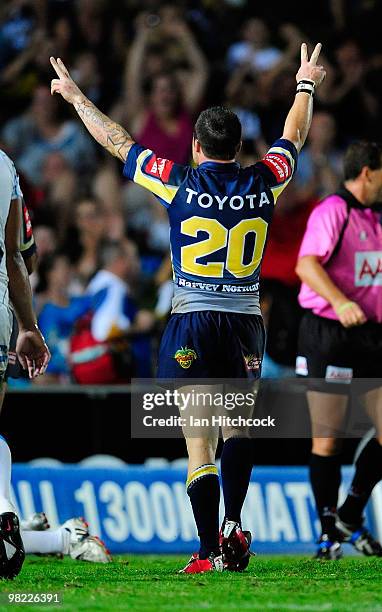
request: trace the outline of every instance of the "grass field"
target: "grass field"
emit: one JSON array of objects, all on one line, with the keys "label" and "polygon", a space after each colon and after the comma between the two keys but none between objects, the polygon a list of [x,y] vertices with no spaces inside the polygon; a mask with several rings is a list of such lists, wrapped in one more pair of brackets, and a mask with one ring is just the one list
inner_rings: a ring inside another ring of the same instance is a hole
[{"label": "grass field", "polygon": [[28,558],[19,577],[12,582],[0,582],[0,588],[4,602],[5,592],[61,592],[63,604],[54,606],[22,605],[0,605],[0,610],[22,609],[70,611],[85,610],[112,612],[119,610],[142,612],[180,612],[184,610],[203,610],[221,612],[235,610],[290,610],[343,612],[358,610],[374,612],[382,610],[382,559],[350,558],[335,562],[318,562],[303,557],[258,557],[253,559],[248,570],[242,574],[229,573],[192,576],[177,575],[176,570],[184,564],[185,557],[161,556],[132,556],[128,558],[118,556],[112,565],[96,565],[68,560],[43,559],[35,557]]}]

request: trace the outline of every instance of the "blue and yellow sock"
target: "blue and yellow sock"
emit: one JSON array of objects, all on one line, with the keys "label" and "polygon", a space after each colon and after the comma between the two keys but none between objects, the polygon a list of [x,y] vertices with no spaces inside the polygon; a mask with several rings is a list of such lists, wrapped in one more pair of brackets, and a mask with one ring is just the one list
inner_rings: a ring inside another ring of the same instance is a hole
[{"label": "blue and yellow sock", "polygon": [[189,477],[186,484],[191,503],[200,541],[199,557],[204,560],[212,553],[219,555],[219,513],[220,487],[217,468],[214,464],[205,464],[193,471]]}]

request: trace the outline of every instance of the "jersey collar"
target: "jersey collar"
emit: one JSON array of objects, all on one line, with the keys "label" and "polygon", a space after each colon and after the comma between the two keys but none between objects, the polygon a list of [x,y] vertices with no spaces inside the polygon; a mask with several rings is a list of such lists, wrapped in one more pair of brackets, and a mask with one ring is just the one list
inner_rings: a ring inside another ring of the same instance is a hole
[{"label": "jersey collar", "polygon": [[362,210],[371,209],[376,212],[382,212],[382,204],[365,205],[360,202],[343,184],[335,194],[344,199],[351,208],[357,208]]},{"label": "jersey collar", "polygon": [[206,161],[199,165],[199,169],[213,170],[214,172],[227,173],[231,173],[236,171],[240,168],[240,164],[237,162],[222,163],[220,162]]}]

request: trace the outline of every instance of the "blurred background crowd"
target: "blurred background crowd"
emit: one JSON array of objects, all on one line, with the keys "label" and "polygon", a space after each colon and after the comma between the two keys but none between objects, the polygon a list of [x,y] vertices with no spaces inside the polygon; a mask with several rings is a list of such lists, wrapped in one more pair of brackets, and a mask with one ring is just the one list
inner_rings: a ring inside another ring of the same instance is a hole
[{"label": "blurred background crowd", "polygon": [[100,384],[128,382],[131,376],[147,377],[154,373],[158,339],[171,306],[172,288],[167,213],[148,192],[123,180],[121,164],[95,146],[70,106],[50,95],[50,55],[61,57],[86,95],[105,112],[126,127],[136,140],[162,156],[186,165],[190,160],[193,121],[201,109],[212,104],[226,104],[238,113],[243,125],[243,147],[239,160],[244,166],[255,162],[281,133],[286,115],[293,99],[301,41],[323,42],[327,79],[317,94],[312,129],[300,158],[297,176],[279,200],[262,269],[262,305],[268,328],[266,376],[292,373],[296,350],[296,334],[301,312],[297,304],[298,280],[293,269],[308,215],[320,199],[337,188],[341,181],[341,156],[346,145],[355,138],[382,139],[382,50],[380,39],[382,3],[377,0],[322,0],[311,7],[305,2],[264,2],[240,0],[49,0],[2,0],[0,7],[0,145],[15,162],[32,220],[38,252],[38,266],[32,277],[39,321],[52,352],[52,362],[41,384],[75,382]]}]

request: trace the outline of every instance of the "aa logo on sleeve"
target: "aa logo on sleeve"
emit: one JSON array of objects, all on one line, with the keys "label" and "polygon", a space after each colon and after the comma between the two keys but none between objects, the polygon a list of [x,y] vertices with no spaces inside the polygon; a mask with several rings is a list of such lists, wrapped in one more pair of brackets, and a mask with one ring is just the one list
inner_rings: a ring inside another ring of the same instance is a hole
[{"label": "aa logo on sleeve", "polygon": [[172,168],[175,163],[167,159],[161,158],[153,155],[148,162],[145,169],[146,173],[157,178],[159,178],[164,182],[168,182]]},{"label": "aa logo on sleeve", "polygon": [[282,183],[286,181],[290,177],[291,173],[291,167],[283,156],[279,154],[272,153],[268,153],[262,161],[269,168],[276,179],[278,183]]}]

